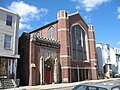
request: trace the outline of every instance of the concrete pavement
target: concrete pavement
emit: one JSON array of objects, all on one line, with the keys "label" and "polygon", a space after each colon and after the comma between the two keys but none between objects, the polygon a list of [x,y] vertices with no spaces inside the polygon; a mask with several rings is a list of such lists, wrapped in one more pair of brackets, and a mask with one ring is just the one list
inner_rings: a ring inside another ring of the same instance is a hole
[{"label": "concrete pavement", "polygon": [[65,87],[69,87],[73,86],[84,83],[96,82],[100,82],[107,81],[116,80],[120,79],[120,78],[111,78],[109,79],[94,80],[88,80],[79,82],[69,83],[64,83],[54,84],[44,85],[30,86],[25,86],[17,88],[5,89],[6,90],[47,90],[52,89]]}]

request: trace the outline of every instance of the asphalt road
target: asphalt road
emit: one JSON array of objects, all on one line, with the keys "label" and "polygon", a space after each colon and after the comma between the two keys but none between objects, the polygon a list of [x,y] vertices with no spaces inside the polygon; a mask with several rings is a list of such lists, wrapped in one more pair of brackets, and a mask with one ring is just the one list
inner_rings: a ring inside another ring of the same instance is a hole
[{"label": "asphalt road", "polygon": [[70,83],[66,83],[54,84],[44,85],[30,86],[26,86],[20,87],[13,89],[15,88],[5,89],[8,90],[72,90],[73,87],[77,85],[79,85],[83,83],[88,83],[93,82],[94,83],[105,82],[103,83],[108,82],[109,82],[113,83],[118,84],[120,85],[120,78],[110,78],[112,79],[107,79],[95,80],[91,80],[79,82]]},{"label": "asphalt road", "polygon": [[68,87],[55,89],[49,89],[52,90],[73,90],[71,89],[75,86],[71,87]]},{"label": "asphalt road", "polygon": [[[52,90],[72,90],[72,89],[74,86],[70,87],[67,87],[55,89],[49,89]],[[111,83],[118,84],[120,85],[120,80],[113,80],[109,81],[104,81],[103,83],[107,82]],[[101,83],[103,82],[98,82]]]}]

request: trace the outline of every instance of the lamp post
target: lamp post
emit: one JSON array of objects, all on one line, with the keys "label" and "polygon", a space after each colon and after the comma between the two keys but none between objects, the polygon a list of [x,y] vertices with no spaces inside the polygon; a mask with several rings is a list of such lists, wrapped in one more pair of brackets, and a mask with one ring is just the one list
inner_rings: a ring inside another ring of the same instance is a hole
[{"label": "lamp post", "polygon": [[78,83],[79,81],[79,66],[77,64],[77,69],[78,79]]}]

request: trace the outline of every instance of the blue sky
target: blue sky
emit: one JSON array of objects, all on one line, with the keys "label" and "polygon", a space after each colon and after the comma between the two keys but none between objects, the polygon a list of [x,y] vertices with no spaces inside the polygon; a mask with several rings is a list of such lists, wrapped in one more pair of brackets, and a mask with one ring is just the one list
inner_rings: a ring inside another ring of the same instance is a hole
[{"label": "blue sky", "polygon": [[99,43],[105,43],[110,44],[110,47],[116,47],[120,48],[120,37],[119,39],[120,33],[120,0],[0,0],[0,7],[3,7],[11,10],[16,12],[21,16],[20,25],[19,36],[21,35],[23,31],[29,32],[34,30],[51,22],[56,20],[58,10],[64,10],[68,11],[69,14],[76,12],[76,10],[78,10],[80,14],[88,25],[94,25],[95,31],[96,42]]}]

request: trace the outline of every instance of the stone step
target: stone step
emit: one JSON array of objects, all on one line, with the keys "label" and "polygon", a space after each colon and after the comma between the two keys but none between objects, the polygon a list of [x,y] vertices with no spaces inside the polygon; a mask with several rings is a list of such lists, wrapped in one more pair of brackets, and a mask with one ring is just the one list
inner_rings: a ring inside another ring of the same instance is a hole
[{"label": "stone step", "polygon": [[12,88],[14,87],[14,83],[13,79],[0,79],[1,83],[2,90],[3,89]]}]

